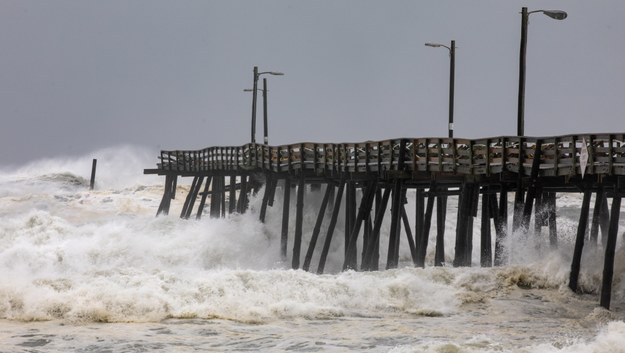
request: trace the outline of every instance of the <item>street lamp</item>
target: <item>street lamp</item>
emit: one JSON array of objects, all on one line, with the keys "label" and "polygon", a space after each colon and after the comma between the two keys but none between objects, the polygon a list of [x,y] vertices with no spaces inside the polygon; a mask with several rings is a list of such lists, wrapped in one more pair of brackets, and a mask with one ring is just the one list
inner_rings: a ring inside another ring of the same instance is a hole
[{"label": "street lamp", "polygon": [[[257,84],[259,76],[265,74],[281,76],[285,73],[268,71],[264,72],[258,72],[258,67],[254,65],[253,72],[253,90],[252,94],[253,98],[252,103],[252,115],[251,138],[251,144],[256,142],[255,138],[256,128],[256,113],[257,91]],[[265,134],[265,144],[267,144],[267,137]],[[265,128],[267,123],[265,120]]]},{"label": "street lamp", "polygon": [[[264,144],[267,145],[268,143],[268,125],[267,94],[267,79],[263,77],[263,87],[262,91],[263,95],[263,104],[264,136]],[[245,89],[242,91],[247,92],[252,92],[255,90],[251,89]]]},{"label": "street lamp", "polygon": [[455,40],[451,40],[450,46],[445,45],[436,43],[425,43],[426,46],[436,48],[441,47],[448,48],[450,55],[450,73],[449,96],[449,113],[448,136],[449,138],[453,138],[453,129],[454,101],[454,89],[455,67]]},{"label": "street lamp", "polygon": [[525,94],[526,59],[527,35],[528,18],[531,13],[541,13],[553,19],[560,20],[564,20],[567,16],[566,12],[559,10],[540,10],[528,11],[526,7],[523,7],[521,12],[522,20],[520,50],[519,80],[518,103],[517,134],[517,136],[524,136],[524,116]]}]

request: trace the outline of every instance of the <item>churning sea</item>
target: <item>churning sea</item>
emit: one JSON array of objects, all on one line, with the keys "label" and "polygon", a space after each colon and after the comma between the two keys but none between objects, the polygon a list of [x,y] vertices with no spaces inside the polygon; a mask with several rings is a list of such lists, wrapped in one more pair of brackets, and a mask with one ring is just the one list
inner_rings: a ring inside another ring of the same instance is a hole
[{"label": "churning sea", "polygon": [[[324,275],[289,269],[290,260],[283,262],[279,255],[281,203],[279,192],[264,225],[258,221],[259,196],[251,199],[250,212],[221,219],[182,220],[177,217],[191,180],[178,180],[178,194],[169,216],[154,217],[162,195],[163,178],[142,175],[142,168],[151,168],[156,161],[155,152],[132,146],[117,146],[82,157],[58,157],[0,170],[0,352],[397,352],[459,353],[464,352],[625,352],[625,258],[621,236],[618,242],[611,312],[598,307],[603,259],[601,246],[586,247],[582,261],[581,294],[571,293],[567,285],[580,201],[579,194],[558,196],[558,250],[550,250],[545,234],[514,234],[507,240],[508,265],[491,268],[479,268],[479,220],[475,223],[474,267],[432,267],[434,244],[431,238],[426,268],[413,268],[403,234],[399,269],[374,272],[341,272],[343,244],[334,242]],[[323,191],[307,193],[303,245],[307,246]],[[450,198],[446,229],[446,258],[452,263],[457,201]],[[88,186],[92,158],[99,158],[95,191]],[[388,224],[382,228],[381,260],[385,258]],[[334,239],[343,239],[340,221]],[[408,214],[415,214],[409,193]]]}]

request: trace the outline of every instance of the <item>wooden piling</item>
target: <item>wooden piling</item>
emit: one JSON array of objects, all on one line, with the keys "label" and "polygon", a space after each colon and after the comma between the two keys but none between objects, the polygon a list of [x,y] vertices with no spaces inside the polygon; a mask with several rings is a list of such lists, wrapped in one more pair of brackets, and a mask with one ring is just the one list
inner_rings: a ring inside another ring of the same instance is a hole
[{"label": "wooden piling", "polygon": [[335,195],[335,196],[332,208],[332,215],[331,219],[326,235],[323,248],[320,257],[317,273],[321,275],[324,271],[325,265],[329,251],[334,231],[339,216],[340,206],[345,186],[345,181],[341,179],[339,183],[338,190]]},{"label": "wooden piling", "polygon": [[492,267],[492,241],[491,237],[490,216],[490,195],[484,192],[482,196],[481,221],[481,232],[480,263],[482,267]]},{"label": "wooden piling", "polygon": [[415,267],[417,263],[417,256],[415,243],[405,208],[405,207],[402,203],[401,210],[401,216],[408,243],[410,250],[412,260]]},{"label": "wooden piling", "polygon": [[423,238],[424,228],[423,230],[424,220],[425,204],[424,189],[419,188],[416,190],[415,201],[415,244],[417,256],[415,262],[415,266],[423,267],[423,264],[420,260],[421,247],[423,242]]},{"label": "wooden piling", "polygon": [[466,266],[467,258],[466,259],[467,251],[467,231],[469,220],[471,216],[471,208],[472,202],[471,198],[473,193],[471,183],[464,183],[461,187],[458,205],[457,226],[456,230],[455,253],[453,263],[453,267]]},{"label": "wooden piling", "polygon": [[209,187],[211,183],[211,176],[207,176],[205,184],[204,190],[202,193],[202,195],[199,207],[197,212],[196,219],[200,220],[204,209],[207,197],[209,193]]},{"label": "wooden piling", "polygon": [[602,201],[602,205],[600,213],[600,227],[602,236],[601,241],[601,242],[605,248],[605,246],[607,241],[609,231],[610,213],[608,206],[607,199],[604,194],[603,200]]},{"label": "wooden piling", "polygon": [[[540,139],[536,142],[530,175],[530,182],[524,204],[523,209],[523,213],[520,227],[522,232],[528,232],[529,226],[533,205],[537,194],[538,187],[538,175],[540,168],[541,151],[542,147],[542,142]],[[536,213],[535,216],[536,219]]]},{"label": "wooden piling", "polygon": [[512,231],[514,233],[521,227],[522,223],[524,204],[524,193],[522,185],[518,185],[515,194],[513,210],[513,214]]},{"label": "wooden piling", "polygon": [[546,201],[546,193],[544,193],[541,186],[537,186],[534,209],[534,235],[537,239],[541,239],[542,227],[547,225],[546,214],[545,199]]},{"label": "wooden piling", "polygon": [[191,187],[185,200],[184,206],[180,216],[180,218],[187,219],[189,218],[191,213],[192,213],[193,207],[203,180],[203,177],[194,177]]},{"label": "wooden piling", "polygon": [[177,186],[178,176],[176,175],[170,175],[172,177],[171,190],[171,199],[174,200],[176,196],[177,190]]},{"label": "wooden piling", "polygon": [[578,280],[580,269],[582,253],[584,244],[585,234],[587,226],[588,217],[591,192],[590,188],[585,188],[582,205],[578,226],[573,257],[570,274],[569,284],[569,288],[574,291],[578,291]]},{"label": "wooden piling", "polygon": [[299,178],[297,193],[296,216],[296,223],[294,239],[292,261],[292,269],[299,269],[300,259],[301,243],[302,239],[303,223],[304,192],[305,190],[305,179],[302,173]]},{"label": "wooden piling", "polygon": [[309,271],[311,261],[321,228],[326,211],[327,206],[332,192],[330,190],[334,188],[334,184],[330,182],[326,183],[326,188],[322,202],[320,206],[317,218],[309,244],[302,269],[306,271]]},{"label": "wooden piling", "polygon": [[283,213],[282,217],[281,240],[280,253],[283,261],[287,260],[287,245],[288,239],[289,219],[290,197],[291,186],[290,185],[290,178],[286,177],[284,180],[283,189]]},{"label": "wooden piling", "polygon": [[357,269],[357,248],[356,250],[357,240],[362,224],[366,217],[366,215],[371,209],[377,187],[377,182],[375,181],[368,182],[359,207],[358,213],[352,228],[348,243],[348,248],[346,252],[346,257],[343,266],[343,270],[350,269]]},{"label": "wooden piling", "polygon": [[355,225],[356,215],[356,186],[354,181],[348,180],[346,183],[345,218],[344,243],[344,259],[351,258],[356,258],[355,248],[350,249],[349,246],[350,236]]},{"label": "wooden piling", "polygon": [[221,217],[221,201],[223,185],[222,184],[223,179],[216,175],[212,179],[211,193],[210,208],[210,218],[217,218]]},{"label": "wooden piling", "polygon": [[90,181],[90,190],[93,190],[95,185],[95,177],[96,173],[97,159],[93,159],[92,162],[92,167]]},{"label": "wooden piling", "polygon": [[220,188],[220,203],[221,217],[225,219],[226,213],[226,187],[225,176],[221,175],[218,176],[219,180]]},{"label": "wooden piling", "polygon": [[398,264],[398,259],[396,255],[398,250],[399,241],[401,208],[402,196],[402,183],[400,179],[395,179],[393,187],[393,196],[391,208],[391,221],[387,259],[386,269],[390,269],[397,268]]},{"label": "wooden piling", "polygon": [[237,206],[237,211],[239,214],[243,214],[247,210],[248,204],[248,195],[247,197],[248,189],[248,179],[247,175],[241,175],[240,178],[240,183],[239,196]]},{"label": "wooden piling", "polygon": [[480,194],[480,185],[476,183],[471,183],[471,187],[470,214],[467,220],[466,248],[465,261],[465,266],[472,266],[473,241],[473,226],[474,220],[477,216],[479,196]]},{"label": "wooden piling", "polygon": [[548,214],[549,238],[550,249],[556,249],[558,244],[557,229],[557,225],[556,202],[556,193],[551,191],[548,195],[548,210],[547,212]]},{"label": "wooden piling", "polygon": [[172,195],[173,181],[175,180],[175,176],[171,174],[167,174],[166,177],[163,196],[158,208],[156,216],[158,216],[162,214],[167,215],[169,212]]},{"label": "wooden piling", "polygon": [[[421,267],[425,267],[425,260],[427,253],[427,249],[429,241],[429,236],[434,205],[436,198],[434,187],[430,186],[428,193],[427,203],[425,207],[425,211],[422,232],[421,240],[419,246],[419,250],[417,260],[417,266]],[[437,238],[436,250],[437,258],[438,260],[438,251],[439,247]],[[437,263],[436,259],[434,263]],[[444,258],[442,260],[444,263]]]},{"label": "wooden piling", "polygon": [[506,186],[502,184],[501,189],[499,202],[497,214],[497,218],[495,226],[496,232],[494,266],[502,266],[505,262],[504,244],[507,236],[508,226],[508,200],[507,195],[508,191]]},{"label": "wooden piling", "polygon": [[380,231],[392,189],[390,187],[386,187],[384,191],[379,205],[376,205],[376,212],[372,234],[372,237],[364,259],[362,265],[362,270],[373,271],[378,270],[379,254],[379,245]]},{"label": "wooden piling", "polygon": [[[442,194],[437,196],[436,195],[437,224],[436,229],[437,229],[435,249],[435,266],[443,266],[445,262],[445,241],[446,219],[447,203],[448,197]],[[431,225],[431,219],[432,211],[429,204],[429,198],[428,200],[428,208],[430,223]],[[446,189],[441,190],[446,192]]]},{"label": "wooden piling", "polygon": [[230,184],[229,195],[229,205],[228,210],[229,214],[235,213],[237,204],[236,193],[236,175],[230,175],[229,180]]},{"label": "wooden piling", "polygon": [[602,285],[600,305],[606,309],[610,309],[613,275],[614,269],[615,251],[618,231],[621,202],[621,194],[616,194],[613,199],[612,204],[609,227],[605,250],[603,275],[602,280]]},{"label": "wooden piling", "polygon": [[597,245],[598,239],[601,210],[603,203],[604,194],[602,185],[599,185],[595,194],[595,202],[593,210],[592,220],[590,234],[589,244],[593,247]]},{"label": "wooden piling", "polygon": [[259,214],[259,220],[264,223],[265,221],[267,208],[269,203],[269,201],[275,191],[276,184],[275,179],[271,175],[267,174],[266,177],[265,187],[261,207]]}]

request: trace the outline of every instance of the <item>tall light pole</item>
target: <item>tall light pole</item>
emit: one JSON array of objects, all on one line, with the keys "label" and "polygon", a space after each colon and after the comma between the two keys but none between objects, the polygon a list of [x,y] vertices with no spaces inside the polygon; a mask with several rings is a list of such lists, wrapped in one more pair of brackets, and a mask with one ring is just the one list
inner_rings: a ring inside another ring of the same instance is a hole
[{"label": "tall light pole", "polygon": [[517,132],[517,136],[524,136],[524,117],[525,95],[526,58],[527,36],[528,19],[530,14],[540,12],[551,18],[558,20],[562,20],[567,17],[567,13],[560,10],[536,10],[528,12],[527,7],[523,7],[521,14],[522,19],[521,28],[520,56],[519,67],[519,79],[518,102]]},{"label": "tall light pole", "polygon": [[280,76],[285,74],[278,72],[274,72],[270,71],[262,72],[258,72],[258,67],[254,65],[253,72],[253,89],[252,96],[253,94],[252,106],[252,114],[251,137],[251,144],[256,142],[255,138],[256,130],[256,113],[257,91],[257,84],[259,77],[264,74],[276,75]]},{"label": "tall light pole", "polygon": [[[268,123],[267,94],[268,90],[267,89],[267,79],[263,77],[263,87],[262,91],[263,95],[263,109],[264,131],[264,144],[267,145],[268,143]],[[255,90],[251,89],[245,89],[242,91],[247,92],[252,92]]]},{"label": "tall light pole", "polygon": [[433,47],[443,47],[449,49],[450,59],[450,72],[449,95],[449,111],[448,134],[448,138],[453,138],[454,108],[454,92],[455,70],[455,40],[451,40],[450,46],[445,45],[436,43],[425,43],[426,46]]}]

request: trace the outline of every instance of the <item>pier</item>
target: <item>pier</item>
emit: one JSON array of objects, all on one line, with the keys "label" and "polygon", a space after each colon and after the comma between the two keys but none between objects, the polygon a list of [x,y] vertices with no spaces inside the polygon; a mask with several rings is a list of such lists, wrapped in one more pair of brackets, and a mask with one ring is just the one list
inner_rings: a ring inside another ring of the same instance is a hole
[{"label": "pier", "polygon": [[[344,245],[343,269],[364,270],[379,270],[380,254],[386,254],[386,269],[398,267],[400,241],[403,228],[414,266],[423,267],[430,236],[436,237],[434,266],[445,265],[444,236],[455,236],[453,266],[472,266],[473,224],[481,206],[480,255],[479,263],[483,267],[505,265],[504,241],[510,232],[528,232],[534,219],[532,232],[538,237],[546,226],[550,246],[558,246],[556,194],[570,192],[583,193],[568,287],[577,292],[583,246],[602,246],[605,251],[600,305],[609,309],[621,200],[625,192],[625,132],[544,137],[506,136],[476,139],[450,138],[404,138],[356,143],[300,143],[278,146],[252,143],[241,146],[211,147],[199,150],[161,151],[156,168],[145,169],[144,173],[165,176],[164,193],[156,215],[169,214],[179,176],[193,179],[180,214],[181,218],[201,218],[207,206],[211,217],[222,217],[229,213],[245,213],[249,197],[264,185],[259,217],[263,223],[277,191],[284,195],[281,238],[281,255],[286,261],[288,245],[292,246],[291,268],[323,273],[331,243],[339,241]],[[323,198],[312,230],[303,230],[303,212],[307,189],[321,190],[323,186]],[[458,196],[458,208],[455,234],[445,234],[448,196]],[[296,192],[295,229],[289,229],[290,192]],[[344,217],[345,239],[332,239],[339,217]],[[380,234],[381,225],[386,217],[390,217],[390,234]],[[380,238],[388,236],[388,250],[380,252]],[[415,215],[408,215],[404,205],[414,201]],[[311,262],[314,252],[320,252],[320,260],[315,269]],[[310,232],[310,244],[302,244],[303,231]],[[437,214],[435,235],[431,233],[433,212]],[[508,209],[508,194],[513,195],[513,209]],[[324,222],[328,222],[326,234],[320,234]],[[414,190],[412,201],[407,197],[409,188]],[[589,214],[591,198],[594,202],[593,214]],[[410,227],[409,217],[414,217],[414,228]],[[607,199],[612,199],[610,210]]]}]

